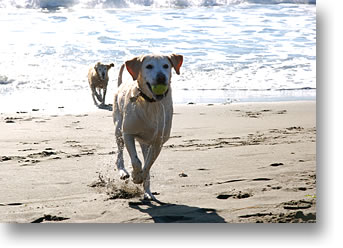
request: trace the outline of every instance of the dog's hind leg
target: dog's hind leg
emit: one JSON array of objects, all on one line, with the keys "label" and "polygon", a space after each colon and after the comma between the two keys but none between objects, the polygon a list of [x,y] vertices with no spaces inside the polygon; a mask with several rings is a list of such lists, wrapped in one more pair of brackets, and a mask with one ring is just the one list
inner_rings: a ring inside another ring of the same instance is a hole
[{"label": "dog's hind leg", "polygon": [[140,184],[143,182],[142,173],[142,165],[137,155],[135,144],[134,136],[129,134],[125,134],[124,132],[124,142],[130,157],[133,170],[131,176],[132,174],[132,179],[135,184]]},{"label": "dog's hind leg", "polygon": [[129,178],[129,174],[126,170],[124,166],[123,152],[124,148],[124,142],[120,128],[120,121],[116,126],[116,131],[115,131],[117,147],[118,149],[118,153],[116,162],[117,168],[119,172],[120,179],[124,180],[128,178]]}]

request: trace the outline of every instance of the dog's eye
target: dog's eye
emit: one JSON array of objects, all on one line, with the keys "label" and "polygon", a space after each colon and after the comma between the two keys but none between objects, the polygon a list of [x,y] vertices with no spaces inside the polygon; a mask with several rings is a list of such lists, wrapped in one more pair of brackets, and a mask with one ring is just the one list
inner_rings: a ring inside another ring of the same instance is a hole
[{"label": "dog's eye", "polygon": [[148,70],[153,69],[153,65],[149,64],[146,66],[146,69],[150,69]]},{"label": "dog's eye", "polygon": [[163,67],[164,69],[168,69],[169,67],[169,65],[168,64],[164,64]]}]

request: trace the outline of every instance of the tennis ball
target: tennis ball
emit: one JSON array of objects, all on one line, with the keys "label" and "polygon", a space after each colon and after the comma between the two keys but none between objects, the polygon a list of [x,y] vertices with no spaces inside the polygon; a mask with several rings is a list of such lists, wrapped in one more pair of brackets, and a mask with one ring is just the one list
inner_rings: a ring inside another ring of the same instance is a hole
[{"label": "tennis ball", "polygon": [[151,85],[151,86],[153,93],[155,93],[157,95],[161,95],[165,93],[167,91],[168,87],[167,85],[159,84],[157,85]]}]

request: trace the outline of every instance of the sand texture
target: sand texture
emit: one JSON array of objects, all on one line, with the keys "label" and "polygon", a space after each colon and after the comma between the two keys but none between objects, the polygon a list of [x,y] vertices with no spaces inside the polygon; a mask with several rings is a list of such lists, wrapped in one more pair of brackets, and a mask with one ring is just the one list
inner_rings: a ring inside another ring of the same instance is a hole
[{"label": "sand texture", "polygon": [[[73,115],[50,115],[40,111],[33,111],[28,113],[0,114],[0,222],[37,223],[142,223],[208,222],[225,223],[316,222],[316,102],[254,103],[237,103],[225,105],[174,105],[174,116],[171,136],[151,170],[151,189],[159,202],[142,201],[142,188],[132,183],[131,179],[124,181],[120,180],[115,169],[116,150],[114,130],[111,111],[101,110],[85,114]],[[131,165],[125,150],[125,164],[127,169],[131,172]]]}]

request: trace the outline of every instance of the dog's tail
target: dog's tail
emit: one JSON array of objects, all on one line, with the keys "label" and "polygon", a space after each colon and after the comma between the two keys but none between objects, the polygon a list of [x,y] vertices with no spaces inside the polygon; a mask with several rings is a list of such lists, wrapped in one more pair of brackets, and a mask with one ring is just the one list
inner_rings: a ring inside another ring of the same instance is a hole
[{"label": "dog's tail", "polygon": [[118,77],[118,88],[122,83],[122,76],[125,66],[125,64],[123,64],[120,69]]}]

